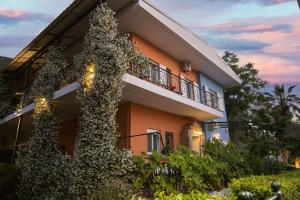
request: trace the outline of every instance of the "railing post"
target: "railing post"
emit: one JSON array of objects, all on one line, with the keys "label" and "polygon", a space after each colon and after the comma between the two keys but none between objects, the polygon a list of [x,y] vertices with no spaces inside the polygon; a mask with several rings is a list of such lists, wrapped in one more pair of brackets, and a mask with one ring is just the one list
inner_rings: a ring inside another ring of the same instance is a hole
[{"label": "railing post", "polygon": [[237,195],[238,199],[239,200],[253,200],[253,196],[252,193],[248,192],[241,192]]},{"label": "railing post", "polygon": [[272,191],[274,192],[274,196],[268,199],[269,200],[281,200],[283,199],[283,195],[281,191],[280,190],[281,185],[280,182],[273,182],[271,185]]}]

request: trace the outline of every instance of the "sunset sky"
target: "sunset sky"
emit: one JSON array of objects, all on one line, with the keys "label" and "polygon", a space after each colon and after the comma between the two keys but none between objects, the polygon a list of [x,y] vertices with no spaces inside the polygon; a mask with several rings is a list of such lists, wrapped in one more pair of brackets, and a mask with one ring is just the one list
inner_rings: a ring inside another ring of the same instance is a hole
[{"label": "sunset sky", "polygon": [[[252,62],[260,72],[260,77],[272,83],[300,84],[300,11],[296,0],[148,0],[153,4],[178,21],[199,35],[216,48],[218,52],[221,56],[226,49],[237,53],[241,59],[241,63]],[[60,13],[73,1],[69,0],[0,0],[0,55],[5,56],[13,57],[27,44]]]}]

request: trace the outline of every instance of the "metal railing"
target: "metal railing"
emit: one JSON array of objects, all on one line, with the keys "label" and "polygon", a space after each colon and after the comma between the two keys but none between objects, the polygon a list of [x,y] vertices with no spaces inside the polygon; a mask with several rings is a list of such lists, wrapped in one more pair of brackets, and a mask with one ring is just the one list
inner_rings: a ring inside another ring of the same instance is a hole
[{"label": "metal railing", "polygon": [[196,83],[192,81],[173,74],[169,71],[158,66],[154,64],[152,64],[144,69],[140,69],[137,67],[132,67],[126,72],[139,78],[147,81],[164,88],[180,95],[197,102],[218,110],[221,110],[219,105],[220,99],[217,95],[209,91],[206,91],[199,87]]},{"label": "metal railing", "polygon": [[[281,200],[283,199],[283,195],[281,191],[280,190],[281,184],[278,182],[273,182],[271,185],[272,190],[273,192],[273,196],[269,198],[266,199],[268,200]],[[250,192],[246,192],[246,191],[244,192],[240,192],[238,195],[238,200],[253,200],[254,198],[252,193]]]}]

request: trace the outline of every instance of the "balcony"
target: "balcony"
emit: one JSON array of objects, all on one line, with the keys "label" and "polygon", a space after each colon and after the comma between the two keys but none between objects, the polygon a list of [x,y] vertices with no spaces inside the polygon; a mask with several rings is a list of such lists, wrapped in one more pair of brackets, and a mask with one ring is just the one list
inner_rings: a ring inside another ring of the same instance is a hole
[{"label": "balcony", "polygon": [[217,110],[221,111],[220,107],[221,99],[217,96],[218,95],[200,88],[197,83],[184,78],[173,74],[169,71],[162,68],[154,64],[150,65],[150,66],[143,70],[131,68],[126,72],[129,74],[151,83],[180,95],[184,97],[194,101],[205,105]]},{"label": "balcony", "polygon": [[201,89],[198,84],[179,76],[174,75],[169,71],[162,68],[156,65],[151,65],[145,69],[135,68],[137,67],[130,68],[122,79],[126,82],[123,94],[124,100],[133,102],[157,109],[183,116],[190,117],[202,121],[223,117],[223,111],[220,109],[223,101],[217,95],[205,90]]},{"label": "balcony", "polygon": [[[152,65],[144,70],[140,70],[137,68],[132,68],[127,71],[123,78],[124,82],[126,83],[123,92],[123,101],[129,101],[179,115],[190,117],[200,120],[207,120],[222,117],[223,113],[220,108],[221,99],[211,92],[205,91],[196,84],[191,81],[175,75],[170,72],[155,65]],[[60,107],[59,110],[66,115],[68,109],[69,111],[76,110],[77,114],[79,105],[75,102],[76,96],[76,92],[80,86],[73,72],[73,65],[69,65],[62,69],[63,74],[67,74],[64,81],[59,85],[56,86],[57,89],[52,98],[59,102]],[[25,92],[21,92],[22,96],[17,98],[24,104],[23,109],[12,109],[10,113],[5,114],[0,122],[0,125],[17,118],[19,116],[31,113],[34,108],[33,102],[27,99],[27,95],[30,90],[29,86]],[[64,116],[64,118],[68,118],[68,116]]]}]

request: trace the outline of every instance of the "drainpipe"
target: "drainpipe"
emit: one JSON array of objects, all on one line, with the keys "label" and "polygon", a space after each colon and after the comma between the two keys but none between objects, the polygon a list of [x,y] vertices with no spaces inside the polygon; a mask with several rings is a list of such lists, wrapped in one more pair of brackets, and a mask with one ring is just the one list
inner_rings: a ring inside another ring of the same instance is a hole
[{"label": "drainpipe", "polygon": [[15,162],[17,147],[19,141],[19,137],[22,124],[23,118],[23,116],[19,116],[18,121],[17,129],[16,130],[16,134],[13,153],[12,159],[12,163],[16,163]]}]

